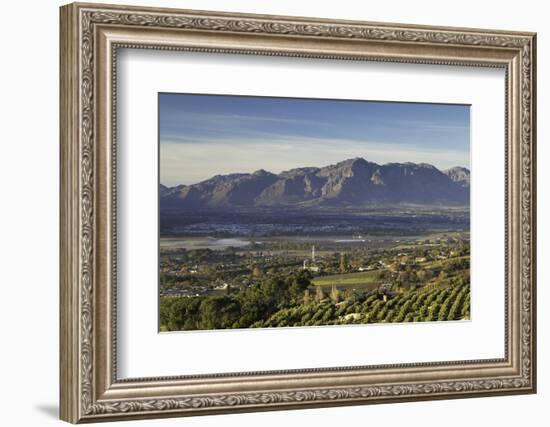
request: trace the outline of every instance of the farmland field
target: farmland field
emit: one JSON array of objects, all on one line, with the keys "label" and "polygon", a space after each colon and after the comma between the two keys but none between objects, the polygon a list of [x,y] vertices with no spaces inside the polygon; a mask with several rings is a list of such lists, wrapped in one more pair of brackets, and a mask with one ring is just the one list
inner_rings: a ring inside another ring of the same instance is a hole
[{"label": "farmland field", "polygon": [[371,270],[373,271],[340,274],[325,276],[320,276],[313,279],[312,284],[316,286],[320,286],[324,287],[331,286],[329,287],[335,286],[341,289],[356,288],[375,288],[381,282],[378,278],[379,270]]}]

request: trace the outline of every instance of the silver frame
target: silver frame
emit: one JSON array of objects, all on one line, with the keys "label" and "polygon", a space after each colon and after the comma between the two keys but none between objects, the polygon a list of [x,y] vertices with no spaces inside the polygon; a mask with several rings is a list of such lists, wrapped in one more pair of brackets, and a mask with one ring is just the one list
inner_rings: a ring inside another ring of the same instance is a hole
[{"label": "silver frame", "polygon": [[[60,347],[61,418],[70,423],[265,410],[527,393],[536,391],[535,280],[536,191],[535,178],[535,34],[515,32],[314,19],[76,3],[61,7],[61,85],[60,89],[61,181],[61,220]],[[116,61],[118,48],[155,49],[350,60],[499,67],[506,69],[506,177],[506,231],[506,326],[504,359],[373,366],[363,366],[155,378],[117,379],[116,358]]]}]

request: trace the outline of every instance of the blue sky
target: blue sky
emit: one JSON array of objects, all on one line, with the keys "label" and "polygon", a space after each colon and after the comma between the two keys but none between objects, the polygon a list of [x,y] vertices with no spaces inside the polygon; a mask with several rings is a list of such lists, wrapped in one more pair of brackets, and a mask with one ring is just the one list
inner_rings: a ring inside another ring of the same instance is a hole
[{"label": "blue sky", "polygon": [[470,121],[470,107],[461,105],[282,98],[178,94],[159,94],[160,158],[160,182],[166,185],[189,184],[199,182],[218,174],[255,171],[262,168],[276,173],[296,167],[329,165],[349,158],[360,157],[382,164],[390,162],[422,162],[432,164],[441,169],[456,166],[469,167]]}]

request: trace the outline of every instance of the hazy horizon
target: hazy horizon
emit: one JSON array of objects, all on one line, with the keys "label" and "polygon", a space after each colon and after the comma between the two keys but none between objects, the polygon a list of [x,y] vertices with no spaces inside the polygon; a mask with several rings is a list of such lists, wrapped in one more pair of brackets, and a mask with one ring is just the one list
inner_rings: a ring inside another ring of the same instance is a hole
[{"label": "hazy horizon", "polygon": [[[251,174],[255,172],[263,169],[267,172],[270,172],[278,175],[283,172],[289,171],[297,168],[291,168],[278,171],[269,170],[265,168],[256,168],[258,169],[244,171],[240,170],[221,174],[217,173],[208,177],[209,178],[204,179],[207,180],[217,175],[244,174]],[[351,160],[353,158],[349,158],[345,159],[339,160],[332,163],[320,165],[311,165],[309,164],[297,167],[298,168],[321,168],[336,164],[347,160]],[[191,185],[199,183],[204,180],[188,183],[165,184],[161,179],[160,184],[161,184],[167,187],[172,187],[180,185]],[[383,163],[373,162],[378,164],[381,166],[386,165],[392,163],[399,163],[403,164],[408,162],[404,161],[402,162],[391,162]],[[438,169],[442,171],[454,167],[461,167],[465,168],[469,170],[469,168],[465,166],[461,165],[456,165],[446,168]],[[427,162],[412,162],[416,164],[425,163]],[[371,160],[362,158],[367,161],[372,162]],[[438,166],[432,165],[436,167]]]},{"label": "hazy horizon", "polygon": [[470,109],[468,105],[338,100],[329,100],[213,95],[173,94],[159,94],[160,182],[169,187],[182,184],[194,184],[218,175],[233,173],[250,173],[262,169],[276,174],[290,169],[306,167],[321,167],[358,157],[380,164],[393,163],[428,163],[442,170],[457,166],[470,168]]}]

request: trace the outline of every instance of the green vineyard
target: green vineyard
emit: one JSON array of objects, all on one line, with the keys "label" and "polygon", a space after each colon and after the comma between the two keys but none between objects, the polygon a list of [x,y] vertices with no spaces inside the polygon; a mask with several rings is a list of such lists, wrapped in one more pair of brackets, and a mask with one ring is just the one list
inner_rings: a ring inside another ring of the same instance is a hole
[{"label": "green vineyard", "polygon": [[335,325],[379,323],[424,322],[470,319],[470,285],[467,277],[454,277],[445,281],[407,290],[375,289],[358,294],[348,290],[343,291],[334,286],[328,295],[322,286],[312,286],[310,281],[302,276],[294,276],[284,280],[280,279],[268,280],[237,295],[214,296],[190,298],[180,297],[170,297],[161,299],[160,316],[162,331],[178,330],[277,327]]},{"label": "green vineyard", "polygon": [[325,300],[318,302],[312,302],[289,308],[279,310],[264,321],[258,321],[250,327],[318,326],[323,325],[418,322],[457,320],[470,319],[470,287],[469,282],[440,288],[434,288],[427,290],[420,289],[391,295],[382,294],[377,291],[373,291],[365,295],[365,299],[352,302],[347,300],[336,304],[330,300]]},{"label": "green vineyard", "polygon": [[201,256],[220,261],[220,251],[200,251],[184,255],[192,258],[193,268],[177,272],[167,269],[161,279],[165,285],[160,297],[160,331],[290,327],[363,324],[448,321],[470,319],[470,263],[469,242],[462,237],[443,234],[393,248],[378,249],[368,248],[341,253],[322,251],[315,253],[313,246],[311,257],[300,263],[294,259],[286,264],[275,266],[273,256],[262,263],[249,261],[237,269],[235,256],[228,255],[227,263],[215,269],[201,264]]}]

